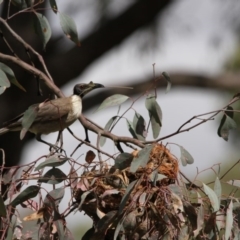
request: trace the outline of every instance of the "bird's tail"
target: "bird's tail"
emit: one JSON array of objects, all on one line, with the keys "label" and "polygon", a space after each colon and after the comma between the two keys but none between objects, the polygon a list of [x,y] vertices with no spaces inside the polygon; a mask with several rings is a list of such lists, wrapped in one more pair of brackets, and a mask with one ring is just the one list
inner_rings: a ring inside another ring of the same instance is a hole
[{"label": "bird's tail", "polygon": [[5,127],[6,128],[1,128],[0,131],[0,135],[2,135],[10,131],[10,129]]}]

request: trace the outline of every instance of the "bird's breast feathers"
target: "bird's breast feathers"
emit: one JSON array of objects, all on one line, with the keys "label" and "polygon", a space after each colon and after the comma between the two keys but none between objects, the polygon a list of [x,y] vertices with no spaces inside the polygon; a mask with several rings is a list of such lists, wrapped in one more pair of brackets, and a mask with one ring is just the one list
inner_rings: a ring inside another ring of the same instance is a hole
[{"label": "bird's breast feathers", "polygon": [[80,97],[76,95],[72,95],[74,96],[71,96],[71,102],[72,108],[68,115],[67,119],[70,120],[74,120],[72,119],[76,120],[81,115],[82,109],[82,101]]}]

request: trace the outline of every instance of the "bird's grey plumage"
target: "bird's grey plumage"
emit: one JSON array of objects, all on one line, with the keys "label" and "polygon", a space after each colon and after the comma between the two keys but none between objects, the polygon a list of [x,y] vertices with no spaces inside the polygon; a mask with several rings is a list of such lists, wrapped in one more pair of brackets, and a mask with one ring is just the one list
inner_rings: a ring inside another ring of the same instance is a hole
[{"label": "bird's grey plumage", "polygon": [[[74,88],[73,95],[69,97],[64,98],[60,98],[44,102],[30,106],[32,108],[36,111],[36,117],[31,125],[27,130],[31,132],[38,136],[42,134],[48,134],[52,132],[61,131],[69,126],[76,120],[80,117],[82,110],[82,97],[95,88],[99,88],[104,87],[103,85],[90,82],[89,84],[77,84]],[[8,122],[6,126],[0,129],[0,135],[4,134],[10,131],[21,131],[23,127],[22,125],[23,113],[14,119]]]}]

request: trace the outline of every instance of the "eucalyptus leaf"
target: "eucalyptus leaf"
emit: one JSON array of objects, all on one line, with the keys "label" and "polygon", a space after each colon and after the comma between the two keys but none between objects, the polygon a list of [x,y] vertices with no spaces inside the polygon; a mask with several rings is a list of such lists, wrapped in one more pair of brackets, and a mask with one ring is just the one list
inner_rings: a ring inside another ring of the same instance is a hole
[{"label": "eucalyptus leaf", "polygon": [[34,26],[36,34],[39,36],[43,44],[43,48],[45,49],[46,45],[50,39],[51,37],[51,28],[46,17],[40,13],[34,12],[36,17],[35,19],[34,17]]},{"label": "eucalyptus leaf", "polygon": [[114,236],[113,240],[118,240],[118,236],[120,231],[122,230],[123,226],[122,227],[123,223],[123,220],[119,221],[116,228],[114,232]]},{"label": "eucalyptus leaf", "polygon": [[84,202],[86,198],[92,191],[93,190],[91,190],[84,192],[81,196],[81,201],[78,207],[78,210],[81,210],[81,207]]},{"label": "eucalyptus leaf", "polygon": [[236,123],[233,119],[233,108],[230,106],[228,106],[226,111],[225,111],[220,123],[218,130],[218,136],[221,137],[226,141],[228,141],[229,131],[229,130],[237,128],[237,124]]},{"label": "eucalyptus leaf", "polygon": [[11,205],[14,207],[15,207],[19,204],[31,198],[34,198],[38,193],[40,188],[38,187],[40,186],[30,186],[28,187],[19,194],[10,204]]},{"label": "eucalyptus leaf", "polygon": [[134,130],[133,124],[130,120],[126,119],[127,126],[129,131],[133,137],[133,138],[138,139],[137,135]]},{"label": "eucalyptus leaf", "polygon": [[55,167],[63,165],[68,159],[69,161],[69,158],[60,158],[56,155],[52,155],[54,156],[51,156],[48,158],[43,162],[38,165],[35,169],[35,171],[39,170],[45,167]]},{"label": "eucalyptus leaf", "polygon": [[162,72],[162,74],[164,78],[167,82],[166,94],[167,93],[170,91],[171,87],[172,83],[171,85],[171,80],[169,74],[166,72]]},{"label": "eucalyptus leaf", "polygon": [[134,118],[133,121],[133,127],[134,131],[136,134],[138,139],[144,141],[146,137],[146,123],[144,119],[139,113],[135,112]]},{"label": "eucalyptus leaf", "polygon": [[6,65],[4,63],[0,63],[0,70],[2,70],[6,75],[10,82],[22,90],[26,92],[25,88],[18,82],[16,78],[14,73],[11,68],[10,68]]},{"label": "eucalyptus leaf", "polygon": [[119,154],[115,160],[115,165],[113,166],[117,169],[118,169],[122,170],[125,169],[130,166],[131,163],[133,159],[133,155],[128,153],[123,153]]},{"label": "eucalyptus leaf", "polygon": [[39,178],[38,182],[42,183],[53,184],[58,184],[67,179],[67,178],[66,174],[61,171],[61,170],[57,168],[53,168],[51,169],[44,174],[45,175],[40,178]]},{"label": "eucalyptus leaf", "polygon": [[188,164],[192,164],[194,161],[193,157],[191,155],[184,147],[180,146],[178,147],[180,147],[181,155],[180,159],[182,163],[183,166],[186,166]]},{"label": "eucalyptus leaf", "polygon": [[119,94],[115,94],[105,99],[101,104],[97,110],[98,111],[99,111],[106,108],[110,107],[117,106],[125,102],[129,97],[125,95]]},{"label": "eucalyptus leaf", "polygon": [[222,190],[221,183],[218,177],[217,176],[214,184],[214,191],[216,194],[218,198],[219,202],[219,205],[221,200]]},{"label": "eucalyptus leaf", "polygon": [[140,166],[143,167],[145,167],[149,160],[149,157],[151,152],[154,145],[146,145],[143,149],[139,151],[137,156],[135,157],[134,158],[132,162],[131,161],[130,172],[135,173]]},{"label": "eucalyptus leaf", "polygon": [[209,187],[203,183],[204,191],[205,193],[208,197],[212,206],[213,210],[213,212],[217,212],[219,210],[220,206],[219,202],[218,197],[214,191]]},{"label": "eucalyptus leaf", "polygon": [[[104,128],[105,131],[108,131],[117,118],[117,116],[113,116],[115,117],[111,117],[107,123]],[[106,137],[101,136],[100,140],[100,144],[101,148],[105,143],[106,141]]]},{"label": "eucalyptus leaf", "polygon": [[6,89],[6,88],[10,87],[10,83],[7,77],[7,76],[4,71],[0,69],[0,94],[2,94]]},{"label": "eucalyptus leaf", "polygon": [[49,0],[50,5],[54,13],[57,13],[58,12],[58,8],[55,0]]},{"label": "eucalyptus leaf", "polygon": [[62,29],[66,36],[78,46],[80,46],[80,43],[78,39],[78,34],[76,25],[72,18],[65,14],[59,12],[60,24]]},{"label": "eucalyptus leaf", "polygon": [[160,107],[158,103],[157,103],[154,95],[151,94],[146,98],[145,105],[148,111],[150,119],[153,135],[154,138],[156,139],[158,136],[160,132],[162,125],[162,112]]},{"label": "eucalyptus leaf", "polygon": [[28,110],[25,111],[22,119],[22,129],[20,133],[20,139],[22,140],[24,137],[29,128],[30,128],[36,117],[38,112],[38,108],[34,105],[33,105],[29,107]]},{"label": "eucalyptus leaf", "polygon": [[64,195],[65,191],[64,187],[59,187],[61,188],[55,189],[53,190],[48,193],[44,200],[44,204],[46,204],[50,206],[58,206],[62,199]]},{"label": "eucalyptus leaf", "polygon": [[128,185],[124,195],[121,200],[120,204],[119,205],[118,215],[120,215],[122,212],[128,199],[129,199],[130,195],[134,188],[137,183],[137,180],[132,181],[129,185]]}]

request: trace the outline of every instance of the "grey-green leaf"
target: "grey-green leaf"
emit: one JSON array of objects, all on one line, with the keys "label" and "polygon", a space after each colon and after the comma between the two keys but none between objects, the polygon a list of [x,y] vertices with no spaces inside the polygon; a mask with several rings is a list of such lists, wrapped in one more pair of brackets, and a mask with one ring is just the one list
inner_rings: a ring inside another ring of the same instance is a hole
[{"label": "grey-green leaf", "polygon": [[229,111],[225,111],[225,113],[222,118],[218,129],[218,133],[219,137],[221,137],[226,141],[228,141],[229,131],[229,130],[237,128],[237,124],[236,123],[233,119],[233,112],[230,112],[234,110],[233,109],[231,106],[228,106],[227,110],[231,110]]},{"label": "grey-green leaf", "polygon": [[2,94],[6,89],[6,88],[10,87],[10,83],[8,79],[6,74],[5,74],[3,70],[0,69],[0,94]]},{"label": "grey-green leaf", "polygon": [[167,82],[166,94],[167,93],[170,91],[171,87],[172,83],[171,85],[171,80],[169,74],[166,72],[162,72],[162,74],[164,78]]},{"label": "grey-green leaf", "polygon": [[133,137],[133,138],[138,139],[137,135],[134,130],[133,124],[130,120],[126,119],[127,126],[129,131]]},{"label": "grey-green leaf", "polygon": [[76,25],[72,18],[65,14],[59,12],[60,24],[62,29],[66,36],[78,46],[80,46],[80,43],[78,39],[78,34]]},{"label": "grey-green leaf", "polygon": [[144,141],[145,139],[147,134],[146,129],[146,123],[144,119],[139,113],[135,112],[134,118],[133,121],[133,128],[136,134],[138,139]]},{"label": "grey-green leaf", "polygon": [[131,163],[133,159],[133,155],[129,153],[124,153],[126,152],[119,154],[115,160],[115,165],[113,166],[117,169],[123,170],[124,169],[130,166]]},{"label": "grey-green leaf", "polygon": [[217,176],[214,184],[214,191],[216,194],[218,198],[219,202],[219,205],[221,200],[222,190],[221,183],[218,177]]},{"label": "grey-green leaf", "polygon": [[181,153],[181,157],[180,158],[183,166],[186,166],[188,164],[192,164],[194,161],[193,157],[191,155],[184,147],[180,146],[179,145]]},{"label": "grey-green leaf", "polygon": [[212,206],[213,210],[213,212],[217,212],[218,211],[220,206],[219,203],[218,197],[214,191],[209,187],[203,183],[204,191],[205,193],[208,197]]},{"label": "grey-green leaf", "polygon": [[97,111],[110,107],[119,105],[126,101],[129,97],[125,95],[119,94],[115,94],[105,99],[101,104],[97,110]]},{"label": "grey-green leaf", "polygon": [[28,187],[19,194],[10,204],[10,205],[14,206],[14,207],[23,202],[31,198],[34,198],[38,193],[40,188],[38,187],[40,186],[30,186]]},{"label": "grey-green leaf", "polygon": [[[6,65],[4,63],[0,63],[0,70],[2,70],[6,75],[10,82],[15,85],[22,90],[26,92],[25,88],[18,82],[14,74],[14,73],[11,68],[10,68]],[[0,85],[1,87],[1,83]]]},{"label": "grey-green leaf", "polygon": [[37,110],[36,106],[30,106],[24,113],[22,120],[22,127],[23,127],[20,134],[20,139],[22,140],[24,137],[26,133],[31,126],[35,119],[37,115],[38,109]]},{"label": "grey-green leaf", "polygon": [[58,12],[58,8],[55,0],[49,0],[50,5],[54,13],[57,13]]},{"label": "grey-green leaf", "polygon": [[[112,125],[115,121],[117,117],[118,116],[113,116],[115,117],[110,118],[106,125],[105,124],[104,130],[107,131],[109,130]],[[106,137],[101,136],[100,140],[100,144],[101,148],[105,143],[106,141]]]},{"label": "grey-green leaf", "polygon": [[124,209],[126,203],[129,198],[132,191],[137,183],[137,180],[135,180],[131,182],[128,186],[123,197],[122,198],[121,203],[120,201],[119,207],[118,214],[121,214],[123,209]]},{"label": "grey-green leaf", "polygon": [[130,172],[135,173],[140,166],[145,167],[149,160],[149,157],[151,152],[154,145],[148,145],[143,148],[143,149],[138,152],[138,156],[136,158],[135,156],[132,162],[131,161]]},{"label": "grey-green leaf", "polygon": [[42,183],[42,182],[44,183],[51,184],[55,185],[53,184],[58,184],[67,179],[67,177],[60,169],[56,168],[53,168],[51,169],[44,174],[45,175],[40,178],[39,178],[38,182]]},{"label": "grey-green leaf", "polygon": [[64,195],[65,191],[64,187],[60,187],[62,188],[55,189],[49,192],[45,198],[44,200],[44,204],[50,205],[51,206],[55,206],[53,205],[57,206],[61,201]]},{"label": "grey-green leaf", "polygon": [[158,103],[157,103],[154,95],[151,94],[146,98],[145,105],[148,111],[151,123],[152,128],[153,136],[155,139],[157,138],[160,132],[162,124],[162,112],[160,107]]},{"label": "grey-green leaf", "polygon": [[51,156],[48,158],[43,162],[38,165],[35,169],[35,171],[39,170],[45,167],[55,167],[63,165],[69,158],[59,158],[58,156],[54,155],[52,156]]},{"label": "grey-green leaf", "polygon": [[36,34],[39,36],[43,44],[43,48],[45,49],[46,45],[51,37],[51,29],[47,19],[44,15],[40,14],[41,13],[34,12],[36,16],[36,18],[34,18],[34,26]]}]

